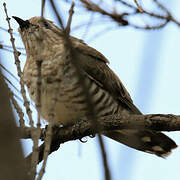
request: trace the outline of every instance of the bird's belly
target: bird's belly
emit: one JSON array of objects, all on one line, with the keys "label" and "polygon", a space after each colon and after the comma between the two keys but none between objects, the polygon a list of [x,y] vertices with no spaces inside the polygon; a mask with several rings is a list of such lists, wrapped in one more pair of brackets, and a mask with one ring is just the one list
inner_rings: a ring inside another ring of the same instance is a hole
[{"label": "bird's belly", "polygon": [[57,111],[56,112],[56,117],[53,122],[54,124],[58,123],[59,124],[67,125],[72,124],[79,120],[80,120],[81,117],[85,116],[85,111],[82,111],[76,107],[80,106],[77,104],[72,104],[60,102],[58,102],[58,104],[56,106]]},{"label": "bird's belly", "polygon": [[[54,107],[52,108],[50,108],[48,104],[51,104],[47,102],[43,103],[42,108],[42,112],[41,114],[43,118],[49,122],[50,121],[54,125],[61,125],[59,124],[66,125],[70,125],[74,123],[79,120],[79,119],[85,115],[85,112],[77,108],[80,105],[76,104],[70,104],[72,103],[58,101]],[[50,116],[48,115],[52,113],[52,112],[54,113],[54,117],[50,120]]]},{"label": "bird's belly", "polygon": [[[58,87],[57,91],[56,93],[56,88],[52,88],[51,89],[49,85],[47,87],[42,94],[41,101],[41,114],[44,119],[53,124],[60,125],[60,124],[65,125],[69,125],[74,123],[85,116],[87,110],[87,106],[84,100],[84,96],[80,96],[75,98],[73,98],[81,89],[76,88],[75,90],[71,91],[65,91],[62,87]],[[50,120],[50,118],[49,114],[52,114],[50,113],[54,113],[54,117]]]}]

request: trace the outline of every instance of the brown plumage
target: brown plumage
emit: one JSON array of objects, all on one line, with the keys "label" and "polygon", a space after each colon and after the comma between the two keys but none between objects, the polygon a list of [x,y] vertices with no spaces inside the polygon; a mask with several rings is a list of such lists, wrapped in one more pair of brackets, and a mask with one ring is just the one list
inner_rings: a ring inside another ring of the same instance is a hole
[{"label": "brown plumage", "polygon": [[[32,100],[36,102],[37,91],[37,68],[36,61],[41,59],[42,63],[41,71],[42,73],[41,100],[42,107],[41,108],[42,117],[48,121],[48,116],[50,108],[53,105],[52,100],[56,95],[57,102],[54,108],[55,114],[54,121],[49,123],[66,125],[74,123],[80,118],[88,116],[88,108],[84,96],[80,80],[75,74],[75,67],[67,60],[68,55],[64,43],[63,33],[52,22],[40,17],[35,17],[25,21],[19,18],[14,17],[20,26],[19,31],[26,49],[27,57],[26,63],[24,69],[23,78],[28,88]],[[83,41],[73,37],[69,37],[72,43],[72,46],[76,54],[76,60],[85,82],[87,86],[94,106],[94,110],[97,117],[118,113],[141,114],[141,113],[134,104],[129,94],[119,79],[107,65],[108,61],[103,55],[83,42]],[[169,154],[173,148],[177,147],[174,141],[167,136],[160,132],[156,132],[147,130],[126,130],[107,132],[103,134],[130,147],[143,151],[155,154],[159,156],[163,157]]]}]

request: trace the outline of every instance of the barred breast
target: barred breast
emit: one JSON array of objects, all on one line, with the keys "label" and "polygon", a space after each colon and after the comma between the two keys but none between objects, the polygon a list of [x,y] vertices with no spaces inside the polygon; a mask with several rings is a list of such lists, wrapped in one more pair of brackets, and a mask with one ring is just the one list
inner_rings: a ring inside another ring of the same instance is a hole
[{"label": "barred breast", "polygon": [[[87,98],[80,79],[77,75],[75,67],[71,63],[63,62],[62,56],[54,58],[55,59],[61,59],[61,61],[56,62],[56,68],[50,66],[54,64],[53,59],[51,61],[43,61],[41,69],[42,74],[41,77],[41,115],[45,120],[49,121],[49,115],[53,110],[55,115],[52,124],[56,124],[69,125],[76,122],[81,118],[85,118],[89,113],[88,109]],[[85,86],[87,89],[89,96],[94,107],[93,107],[95,115],[98,117],[104,116],[116,113],[120,108],[118,104],[114,98],[110,94],[92,80],[85,75],[83,75]],[[28,87],[29,94],[36,104],[37,92],[37,65],[33,62],[30,66],[29,64],[27,68],[24,72],[24,80]]]}]

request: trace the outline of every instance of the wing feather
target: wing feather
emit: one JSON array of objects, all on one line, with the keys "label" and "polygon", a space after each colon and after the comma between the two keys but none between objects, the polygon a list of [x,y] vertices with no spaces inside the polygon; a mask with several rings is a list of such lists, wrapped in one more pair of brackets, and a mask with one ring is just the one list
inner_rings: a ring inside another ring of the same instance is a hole
[{"label": "wing feather", "polygon": [[73,46],[76,50],[78,54],[78,64],[80,68],[84,71],[86,75],[90,78],[96,83],[107,91],[119,102],[121,106],[123,106],[127,108],[134,113],[138,114],[142,114],[141,113],[133,103],[132,99],[131,99],[130,95],[120,80],[114,72],[108,67],[107,63],[109,63],[109,61],[99,52],[93,48],[90,47],[81,40],[75,39],[77,38],[72,38]]}]

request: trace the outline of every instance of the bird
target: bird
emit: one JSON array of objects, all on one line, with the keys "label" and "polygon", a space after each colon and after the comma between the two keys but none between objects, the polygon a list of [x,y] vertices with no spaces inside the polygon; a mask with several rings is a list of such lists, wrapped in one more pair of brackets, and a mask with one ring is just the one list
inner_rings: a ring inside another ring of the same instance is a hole
[{"label": "bird", "polygon": [[[39,68],[38,70],[37,62],[41,62],[41,85],[40,89],[41,95],[41,108],[40,112],[42,118],[53,125],[58,125],[69,126],[76,123],[79,119],[88,117],[92,113],[89,109],[87,99],[84,94],[85,88],[91,101],[91,106],[93,106],[93,110],[96,118],[117,114],[140,115],[142,114],[138,108],[134,105],[130,95],[118,77],[108,65],[109,63],[108,59],[102,54],[95,49],[87,45],[83,40],[70,36],[68,38],[74,54],[70,59],[70,53],[68,49],[63,30],[57,27],[53,22],[42,17],[33,17],[27,20],[24,20],[14,15],[13,17],[19,25],[18,29],[26,51],[26,62],[24,66],[22,78],[28,89],[30,97],[37,104],[37,89],[40,87],[37,85]],[[103,135],[137,150],[149,153],[154,154],[160,157],[167,157],[171,152],[171,150],[177,147],[176,143],[166,135],[161,132],[143,129],[122,129],[103,132]],[[52,106],[54,111],[54,118],[49,118],[49,114],[52,110]],[[77,70],[82,75],[78,78]],[[72,61],[76,62],[76,68]],[[83,81],[85,86],[83,86],[82,80]]]}]

